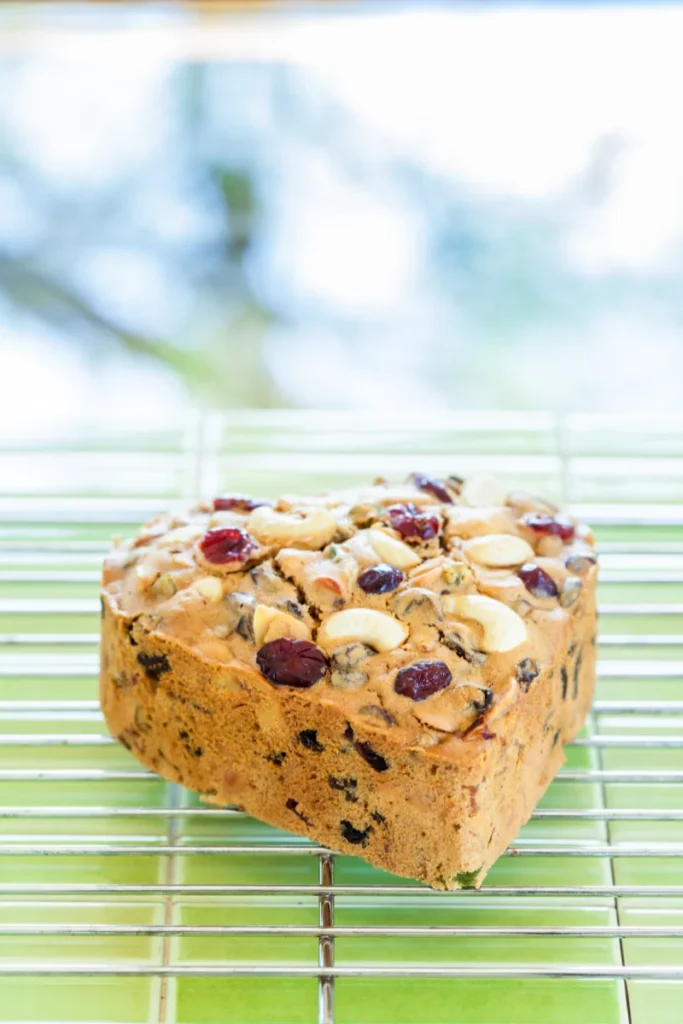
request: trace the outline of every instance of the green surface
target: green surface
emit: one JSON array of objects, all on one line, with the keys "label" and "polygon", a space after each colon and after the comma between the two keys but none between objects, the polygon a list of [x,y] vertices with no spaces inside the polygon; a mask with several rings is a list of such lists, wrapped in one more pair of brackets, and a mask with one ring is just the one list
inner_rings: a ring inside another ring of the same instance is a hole
[{"label": "green surface", "polygon": [[[0,856],[0,883],[245,884],[267,887],[261,896],[190,896],[0,897],[0,925],[20,924],[317,926],[319,910],[316,896],[269,894],[271,884],[318,884],[318,859],[306,854],[147,856],[123,853],[113,856]],[[421,428],[404,432],[324,421],[317,431],[274,413],[264,424],[229,423],[210,478],[221,488],[265,493],[356,482],[386,470],[400,476],[410,469],[467,465],[478,452],[483,466],[554,497],[561,492],[555,433],[542,426],[498,431]],[[485,979],[340,978],[336,984],[336,1020],[341,1024],[619,1024],[640,1024],[679,1024],[683,1017],[683,984],[631,982],[613,981]],[[162,1003],[167,1024],[277,1024],[315,1024],[319,986],[313,978],[181,978],[162,986],[157,978],[14,979],[0,976],[0,1021],[138,1022],[158,1020]],[[81,507],[62,522],[18,517],[0,524],[0,572],[22,570],[36,577],[23,583],[0,579],[0,634],[97,633],[96,584],[40,581],[42,571],[94,571],[100,558],[96,547],[77,555],[64,544],[89,544],[131,531],[131,524],[90,521]],[[683,925],[683,901],[480,896],[476,894],[406,895],[336,896],[335,923],[340,926],[585,927],[622,924]],[[338,966],[389,965],[543,967],[683,964],[683,940],[544,937],[343,937],[334,944]],[[316,937],[214,935],[171,938],[112,935],[83,937],[0,937],[0,962],[160,965],[290,964],[312,968],[319,961]],[[109,843],[124,851],[128,844],[249,844],[304,843],[248,818],[166,818],[0,819],[0,844]],[[193,484],[184,428],[142,437],[94,438],[88,457],[93,477],[75,479],[67,458],[62,489],[52,476],[53,494],[153,497],[161,509]],[[499,859],[486,880],[487,886],[683,884],[681,858],[506,857]],[[0,805],[126,809],[200,806],[196,797],[154,779],[105,781],[0,781]],[[117,747],[40,747],[41,734],[99,734],[103,723],[94,715],[0,715],[0,734],[33,734],[37,745],[0,748],[0,769],[137,769],[131,755]],[[93,645],[32,643],[0,644],[0,700],[96,700],[97,682],[88,669],[51,675],[50,667],[95,654]],[[601,650],[601,659],[627,663],[622,676],[601,678],[597,695],[604,700],[683,700],[683,676],[660,677],[656,662],[681,662],[681,645],[635,646],[627,642]],[[531,821],[522,831],[519,845],[683,842],[683,822],[616,822],[563,818]],[[683,811],[683,786],[556,781],[540,803],[541,809],[655,808]],[[683,770],[683,749],[573,748],[567,752],[570,769]],[[598,466],[580,463],[572,477],[575,500],[679,500],[675,485],[645,484],[628,475],[603,482]],[[682,736],[683,720],[649,716],[602,716],[589,724],[586,735]],[[683,583],[616,583],[604,584],[600,599],[617,604],[683,602]],[[682,634],[679,616],[609,614],[601,618],[603,634]],[[683,541],[682,527],[598,526],[596,532],[603,542],[676,544]],[[335,857],[335,881],[339,884],[412,886],[348,856]],[[569,432],[565,446],[595,458],[603,452],[622,453],[616,435]],[[164,452],[164,467],[149,478],[134,459],[127,478],[125,453]],[[67,441],[55,445],[53,468],[80,446]],[[65,598],[94,604],[67,614],[59,605]],[[652,665],[646,676],[628,675],[629,662]],[[37,472],[30,495],[48,495]],[[37,612],[26,603],[36,599],[53,603]],[[107,448],[101,466],[91,454]],[[42,675],[35,659],[49,657]],[[31,669],[15,671],[22,658]]]}]

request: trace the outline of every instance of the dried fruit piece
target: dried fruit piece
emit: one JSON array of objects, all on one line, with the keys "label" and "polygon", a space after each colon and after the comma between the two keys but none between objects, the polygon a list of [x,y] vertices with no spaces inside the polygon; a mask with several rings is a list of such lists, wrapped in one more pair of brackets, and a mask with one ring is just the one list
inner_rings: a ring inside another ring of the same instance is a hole
[{"label": "dried fruit piece", "polygon": [[321,548],[330,542],[337,531],[337,522],[331,511],[323,507],[310,508],[300,516],[262,506],[252,511],[248,523],[250,532],[264,544],[276,544],[282,546],[298,546],[311,549]]},{"label": "dried fruit piece", "polygon": [[523,539],[510,534],[490,534],[474,538],[465,544],[466,555],[479,564],[493,568],[501,568],[519,565],[534,557],[534,552],[530,545]]},{"label": "dried fruit piece", "polygon": [[363,759],[377,772],[383,772],[389,769],[389,764],[383,756],[376,752],[368,742],[362,741],[356,741],[354,744],[356,750]]},{"label": "dried fruit piece", "polygon": [[317,735],[317,731],[313,729],[309,729],[303,730],[298,734],[298,741],[307,749],[313,752],[319,753],[323,752],[325,748],[323,744],[319,742]]},{"label": "dried fruit piece", "polygon": [[517,574],[524,584],[527,590],[533,596],[540,599],[549,599],[558,597],[559,593],[558,587],[554,579],[543,569],[539,566],[532,563],[524,564],[519,570]]},{"label": "dried fruit piece", "polygon": [[321,650],[309,641],[282,637],[266,644],[257,652],[256,660],[261,673],[271,682],[277,685],[285,685],[301,688],[307,688],[315,684],[325,675],[328,666],[327,659]]},{"label": "dried fruit piece", "polygon": [[540,669],[534,660],[530,658],[526,658],[519,662],[516,668],[516,677],[523,691],[527,692],[532,682],[537,678],[540,673]]},{"label": "dried fruit piece", "polygon": [[441,661],[425,661],[416,662],[399,670],[394,681],[394,691],[400,695],[405,696],[415,701],[421,701],[448,686],[452,679],[452,675],[447,665]]},{"label": "dried fruit piece", "polygon": [[431,478],[419,472],[415,472],[410,475],[412,481],[418,489],[430,494],[442,503],[449,504],[453,504],[453,499],[443,482],[439,480]]},{"label": "dried fruit piece", "polygon": [[318,642],[327,649],[334,648],[345,641],[365,644],[377,651],[387,651],[400,647],[408,636],[408,628],[390,615],[373,609],[359,608],[352,608],[335,613],[324,622],[318,633]]},{"label": "dried fruit piece", "polygon": [[367,826],[364,830],[360,830],[354,827],[350,821],[344,819],[340,823],[340,831],[343,838],[351,844],[358,845],[367,846],[369,836],[372,831],[372,826]]},{"label": "dried fruit piece", "polygon": [[559,537],[566,543],[570,542],[574,537],[576,530],[575,525],[568,521],[552,516],[540,513],[530,513],[523,516],[521,520],[522,525],[527,527],[539,534]]},{"label": "dried fruit piece", "polygon": [[377,555],[386,563],[401,569],[409,569],[420,564],[421,559],[409,546],[379,529],[369,529],[366,534],[368,540]]},{"label": "dried fruit piece", "polygon": [[444,598],[443,605],[445,614],[473,620],[479,623],[483,628],[482,649],[487,653],[501,653],[515,648],[525,641],[527,635],[526,626],[518,614],[505,604],[485,595],[473,594],[469,595],[449,595]]},{"label": "dried fruit piece", "polygon": [[141,652],[137,655],[137,662],[144,668],[146,676],[154,682],[158,682],[161,676],[166,673],[171,671],[171,666],[166,655],[158,655]]},{"label": "dried fruit piece", "polygon": [[244,531],[238,528],[226,528],[207,531],[199,543],[199,548],[205,559],[212,564],[226,564],[232,562],[244,562],[255,551],[257,546],[251,537]]},{"label": "dried fruit piece", "polygon": [[396,589],[404,579],[404,573],[399,569],[383,562],[367,569],[358,576],[358,585],[365,593],[374,594],[382,594],[390,592]]},{"label": "dried fruit piece", "polygon": [[438,517],[409,502],[404,504],[394,504],[387,509],[387,514],[390,525],[406,539],[421,541],[427,541],[438,535],[440,525]]},{"label": "dried fruit piece", "polygon": [[242,495],[234,495],[217,497],[213,499],[213,507],[215,511],[223,511],[250,512],[259,507],[271,506],[272,502],[262,499],[255,499]]}]

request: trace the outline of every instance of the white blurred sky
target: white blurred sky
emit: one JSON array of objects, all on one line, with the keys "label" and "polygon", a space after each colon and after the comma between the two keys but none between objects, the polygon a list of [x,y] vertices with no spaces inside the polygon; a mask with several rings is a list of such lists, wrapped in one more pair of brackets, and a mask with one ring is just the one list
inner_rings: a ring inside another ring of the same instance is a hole
[{"label": "white blurred sky", "polygon": [[[91,18],[43,33],[39,18],[4,38],[5,52],[44,54],[24,75],[16,95],[0,97],[0,124],[69,195],[126,167],[141,168],[154,134],[171,130],[159,115],[159,97],[171,66],[189,52],[212,59],[287,60],[312,67],[323,83],[398,151],[420,159],[433,173],[464,184],[476,194],[541,203],[566,191],[587,162],[594,143],[612,133],[625,140],[612,187],[602,200],[566,226],[562,245],[567,268],[598,277],[622,268],[645,278],[683,271],[683,150],[678,137],[683,79],[683,5],[626,5],[473,10],[377,7],[366,13],[228,17],[205,25],[187,16],[157,16],[125,31],[115,19],[104,34]],[[381,207],[360,189],[342,195],[322,166],[316,176],[315,203],[299,192],[288,207],[273,212],[275,227],[266,264],[275,281],[280,274],[302,296],[381,318],[420,278],[420,225],[388,197]],[[523,388],[536,368],[556,377],[556,390],[547,405],[594,410],[628,408],[645,394],[662,411],[677,411],[683,359],[683,332],[663,308],[624,318],[617,309],[590,324],[591,367],[571,363],[572,337],[527,337],[505,355],[508,379]],[[183,388],[170,375],[121,356],[99,363],[65,346],[55,332],[13,317],[0,307],[0,430],[7,432],[28,407],[37,422],[67,421],[89,409],[118,414],[121,398],[150,418],[185,398]],[[374,379],[388,380],[398,401],[423,406],[442,401],[419,376],[420,351],[393,363],[391,338],[379,328],[360,368],[347,364],[340,339],[274,334],[270,342],[273,371],[292,403],[361,407],[371,402]],[[162,216],[170,236],[193,232],[192,214],[180,202]],[[312,359],[323,344],[336,357],[340,372],[320,383]],[[0,191],[4,225],[18,217],[29,237],[32,214]],[[480,408],[499,404],[483,368],[470,400]],[[141,267],[121,288],[145,286],[154,304],[154,268]],[[85,278],[107,273],[105,267],[85,267]],[[478,352],[464,354],[476,366]]]}]

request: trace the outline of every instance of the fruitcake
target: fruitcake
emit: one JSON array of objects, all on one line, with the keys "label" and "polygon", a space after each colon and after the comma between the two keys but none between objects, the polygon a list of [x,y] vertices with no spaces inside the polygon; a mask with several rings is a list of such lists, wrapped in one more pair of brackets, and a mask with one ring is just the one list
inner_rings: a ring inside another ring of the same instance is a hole
[{"label": "fruitcake", "polygon": [[564,760],[563,746],[581,729],[594,693],[596,642],[596,558],[592,533],[547,502],[488,477],[432,479],[417,472],[403,485],[382,481],[358,490],[266,501],[234,494],[150,520],[133,539],[116,545],[105,561],[102,588],[101,705],[110,731],[142,763],[165,778],[197,791],[210,803],[235,806],[276,827],[304,835],[337,852],[359,855],[374,865],[440,889],[479,886],[490,866],[514,839]]}]

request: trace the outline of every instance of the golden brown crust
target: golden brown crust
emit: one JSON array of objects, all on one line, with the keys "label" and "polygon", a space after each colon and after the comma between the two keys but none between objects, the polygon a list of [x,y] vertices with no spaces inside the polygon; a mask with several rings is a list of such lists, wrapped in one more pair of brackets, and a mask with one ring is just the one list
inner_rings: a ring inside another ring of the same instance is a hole
[{"label": "golden brown crust", "polygon": [[[510,495],[507,503],[480,510],[466,505],[455,482],[447,504],[410,485],[302,501],[283,499],[275,508],[291,520],[243,511],[194,510],[183,517],[156,519],[133,541],[116,549],[105,566],[103,594],[101,701],[109,728],[146,766],[220,804],[237,804],[257,817],[441,889],[478,883],[528,818],[563,759],[562,747],[582,726],[593,694],[595,655],[595,566],[590,533],[561,538],[527,525],[529,496]],[[256,651],[276,636],[310,638],[329,659],[329,671],[309,689],[272,683],[260,672]],[[359,575],[395,554],[378,556],[367,531],[377,531],[409,549],[401,583],[388,593],[368,594],[358,586]],[[245,564],[216,565],[205,559],[197,545],[208,528],[250,528],[254,522],[259,534]],[[507,537],[533,548],[530,564],[544,569],[557,584],[555,597],[529,593],[514,566],[491,567],[480,560],[508,558]],[[419,701],[396,691],[397,672],[424,660],[446,664],[452,682]],[[398,645],[377,651],[384,634],[334,638],[335,614],[366,609],[382,613]],[[385,509],[408,501],[439,520],[437,536],[407,539],[392,526]],[[493,625],[469,616],[480,597],[495,599]],[[275,533],[297,521],[312,521],[312,532],[282,541]],[[520,622],[522,642],[505,650],[504,637],[516,637]],[[310,517],[317,507],[329,515]]]}]

